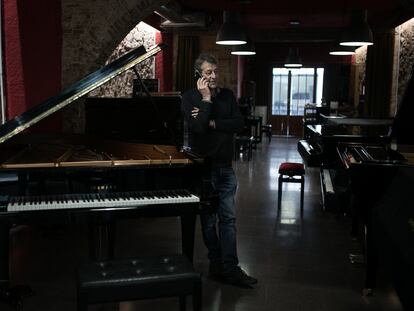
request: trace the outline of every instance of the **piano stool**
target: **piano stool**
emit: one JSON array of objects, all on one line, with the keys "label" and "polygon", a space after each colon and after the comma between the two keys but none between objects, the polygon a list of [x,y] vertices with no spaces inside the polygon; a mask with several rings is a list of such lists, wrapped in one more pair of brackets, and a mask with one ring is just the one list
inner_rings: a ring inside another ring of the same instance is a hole
[{"label": "piano stool", "polygon": [[272,125],[270,124],[264,124],[266,125],[262,125],[262,133],[265,133],[268,139],[269,144],[271,142],[272,134]]},{"label": "piano stool", "polygon": [[144,299],[149,299],[179,296],[180,308],[181,311],[185,310],[186,306],[186,295],[193,295],[193,310],[201,310],[202,302],[202,285],[200,273],[195,272],[191,263],[185,255],[167,255],[169,256],[145,257],[93,262],[82,265],[79,269],[77,285],[77,299],[78,311],[86,311],[89,304],[96,304]]},{"label": "piano stool", "polygon": [[239,158],[241,153],[244,157],[245,153],[249,162],[252,157],[252,152],[253,148],[254,138],[253,136],[236,136],[235,141],[234,156],[234,160],[240,159]]},{"label": "piano stool", "polygon": [[279,167],[278,190],[278,214],[281,208],[282,192],[282,188],[283,182],[292,183],[301,183],[301,188],[300,207],[301,215],[303,215],[304,192],[305,172],[304,164],[300,163],[286,162],[282,162]]}]

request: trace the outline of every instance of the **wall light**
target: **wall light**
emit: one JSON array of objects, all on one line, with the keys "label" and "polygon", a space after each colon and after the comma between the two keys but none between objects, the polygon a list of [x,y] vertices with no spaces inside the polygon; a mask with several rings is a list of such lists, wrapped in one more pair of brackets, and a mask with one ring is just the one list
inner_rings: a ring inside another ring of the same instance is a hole
[{"label": "wall light", "polygon": [[340,45],[348,46],[352,46],[373,45],[373,36],[372,31],[367,22],[367,10],[354,10],[351,14],[351,21],[349,26],[342,33],[340,41]]},{"label": "wall light", "polygon": [[240,17],[236,12],[232,12],[224,11],[223,14],[223,23],[218,32],[216,38],[216,44],[225,45],[237,45],[246,44],[247,40],[246,36],[242,29],[240,22]]}]

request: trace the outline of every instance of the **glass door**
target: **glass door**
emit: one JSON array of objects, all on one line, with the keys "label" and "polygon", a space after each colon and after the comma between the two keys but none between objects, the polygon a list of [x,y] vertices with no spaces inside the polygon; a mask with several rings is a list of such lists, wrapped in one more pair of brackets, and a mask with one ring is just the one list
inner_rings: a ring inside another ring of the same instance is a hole
[{"label": "glass door", "polygon": [[271,123],[275,134],[293,136],[302,136],[303,127],[302,122],[305,105],[309,103],[320,103],[322,99],[323,80],[324,68],[300,68],[296,69],[278,68],[273,68],[272,91]]}]

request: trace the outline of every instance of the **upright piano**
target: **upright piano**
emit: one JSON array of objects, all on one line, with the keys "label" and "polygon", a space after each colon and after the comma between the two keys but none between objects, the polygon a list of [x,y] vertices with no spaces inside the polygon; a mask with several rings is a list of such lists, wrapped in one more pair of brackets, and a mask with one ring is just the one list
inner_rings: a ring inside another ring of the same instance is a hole
[{"label": "upright piano", "polygon": [[[352,236],[357,237],[362,235],[364,251],[363,257],[366,267],[366,273],[364,294],[370,295],[375,285],[378,259],[376,245],[388,243],[391,239],[378,239],[380,235],[373,232],[372,227],[373,219],[379,219],[378,214],[382,214],[383,203],[390,192],[390,184],[398,183],[398,179],[402,176],[401,171],[412,170],[414,163],[414,124],[412,120],[414,113],[414,79],[412,75],[399,106],[398,112],[393,120],[387,119],[328,117],[324,124],[314,125],[308,131],[314,134],[307,139],[299,142],[298,149],[305,162],[317,166],[326,166],[334,170],[342,172],[345,180],[344,184],[348,188],[352,198],[350,202],[352,222]],[[408,250],[414,242],[411,236],[403,240]],[[388,212],[394,208],[387,205],[388,217],[397,217],[397,213]],[[393,249],[397,243],[401,250],[401,241],[397,241],[387,247]],[[412,264],[406,266],[406,271],[412,271],[414,268]],[[382,228],[382,232],[393,232],[392,228]],[[387,226],[387,221],[380,225]],[[403,207],[396,207],[397,211]],[[414,187],[410,185],[406,189]],[[396,220],[388,223],[396,223]],[[404,220],[398,220],[401,224]],[[409,218],[404,221],[409,222]],[[396,252],[395,256],[399,256]]]},{"label": "upright piano", "polygon": [[372,212],[372,219],[373,237],[375,249],[374,255],[378,256],[383,270],[387,271],[386,275],[391,280],[405,310],[414,310],[414,284],[412,281],[414,278],[414,214],[412,189],[414,184],[414,166],[405,166],[398,169],[394,177],[386,191],[382,197],[374,206]]},{"label": "upright piano", "polygon": [[[96,225],[94,230],[102,234],[104,230],[110,229],[109,245],[114,241],[114,221],[120,217],[157,216],[180,216],[181,222],[183,251],[192,260],[196,212],[213,208],[217,198],[211,191],[207,173],[208,168],[203,159],[192,153],[181,151],[182,141],[180,96],[120,100],[110,99],[87,99],[86,104],[87,118],[86,135],[59,135],[26,133],[29,127],[85,95],[119,74],[157,53],[165,47],[161,44],[147,51],[141,46],[65,89],[60,93],[0,126],[0,295],[9,299],[13,294],[9,287],[8,258],[8,237],[11,224],[70,222],[81,221]],[[91,242],[91,257],[113,256],[113,246],[106,255],[98,253]],[[123,118],[115,125],[117,116]],[[98,114],[100,105],[103,110]],[[90,234],[90,243],[94,236]]]},{"label": "upright piano", "polygon": [[[339,143],[336,148],[340,160],[348,176],[351,192],[354,198],[352,206],[353,232],[354,236],[360,231],[364,232],[364,258],[366,266],[366,293],[370,294],[375,286],[375,282],[378,258],[375,245],[384,242],[374,238],[376,234],[372,229],[373,218],[377,218],[375,214],[381,213],[381,203],[391,195],[396,196],[389,190],[396,191],[396,187],[389,188],[393,184],[398,183],[403,171],[412,171],[414,164],[414,124],[411,119],[414,114],[414,79],[412,75],[400,104],[389,135],[389,143],[365,143],[357,142]],[[414,241],[411,236],[404,241],[408,250],[414,243]],[[397,213],[389,213],[389,217],[398,217]],[[406,190],[413,189],[414,185],[406,185]],[[395,211],[408,207],[395,206]],[[392,232],[392,228],[385,228],[386,231]],[[407,269],[414,269],[412,264]],[[390,205],[386,209],[394,209]],[[413,180],[405,178],[408,182]],[[365,228],[359,231],[360,227]]]},{"label": "upright piano", "polygon": [[321,114],[318,124],[307,124],[306,137],[298,142],[298,151],[307,167],[320,167],[320,172],[321,194],[323,209],[327,209],[331,205],[343,210],[347,210],[347,179],[341,170],[342,164],[338,156],[336,148],[339,143],[353,142],[389,144],[390,140],[388,135],[392,124],[392,118],[374,118],[348,117],[341,115],[329,115]]},{"label": "upright piano", "polygon": [[367,143],[371,142],[378,143],[389,143],[389,132],[393,122],[393,118],[376,118],[354,117],[347,117],[343,115],[326,115],[322,114],[319,118],[320,122],[316,124],[306,124],[306,135],[305,139],[298,142],[298,150],[305,163],[310,167],[317,167],[321,166],[328,167],[336,167],[339,163],[336,150],[336,147],[339,142],[356,142]]}]

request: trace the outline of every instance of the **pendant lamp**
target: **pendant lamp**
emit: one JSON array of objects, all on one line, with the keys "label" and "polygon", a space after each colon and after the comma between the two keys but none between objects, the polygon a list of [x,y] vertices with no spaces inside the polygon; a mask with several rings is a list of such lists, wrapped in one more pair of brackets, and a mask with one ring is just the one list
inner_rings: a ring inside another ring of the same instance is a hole
[{"label": "pendant lamp", "polygon": [[246,36],[242,29],[240,22],[240,16],[235,12],[223,11],[223,23],[218,32],[216,38],[216,44],[223,45],[237,45],[246,44],[247,40]]},{"label": "pendant lamp", "polygon": [[340,45],[349,46],[354,46],[373,45],[373,36],[372,31],[367,22],[367,10],[354,10],[351,14],[351,21],[349,26],[342,33],[340,41]]},{"label": "pendant lamp", "polygon": [[250,56],[256,54],[255,49],[254,43],[248,38],[247,37],[247,42],[246,44],[233,46],[232,49],[231,54],[234,55]]},{"label": "pendant lamp", "polygon": [[347,46],[339,45],[338,43],[338,45],[331,49],[329,53],[331,55],[343,56],[346,55],[352,55],[356,54],[355,49],[355,47],[351,46]]},{"label": "pendant lamp", "polygon": [[284,66],[290,68],[297,68],[302,67],[302,61],[299,55],[299,53],[298,48],[294,49],[293,48],[289,48],[289,53],[285,61],[285,62]]}]

